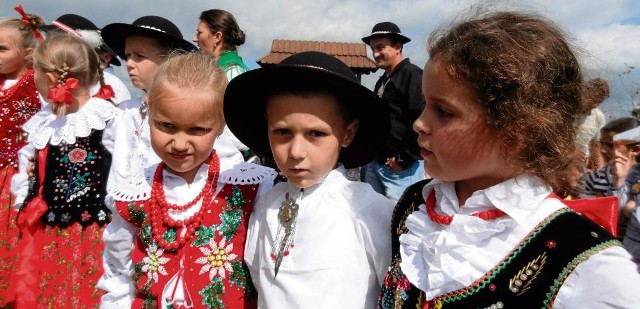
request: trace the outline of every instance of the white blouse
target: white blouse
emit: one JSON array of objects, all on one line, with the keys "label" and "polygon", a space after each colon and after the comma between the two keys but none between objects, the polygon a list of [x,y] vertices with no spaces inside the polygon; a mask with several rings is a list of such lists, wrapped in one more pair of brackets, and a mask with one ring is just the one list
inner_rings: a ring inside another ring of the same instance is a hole
[{"label": "white blouse", "polygon": [[119,114],[119,110],[110,102],[97,98],[90,98],[77,112],[68,114],[59,118],[48,108],[37,113],[23,125],[23,129],[28,135],[28,143],[18,152],[19,166],[19,172],[13,176],[11,183],[11,190],[15,197],[15,204],[18,208],[28,193],[28,183],[27,166],[34,164],[29,160],[36,156],[36,151],[49,145],[72,144],[76,142],[76,138],[81,138],[89,136],[93,130],[103,130],[102,142],[106,149],[113,154],[114,136]]},{"label": "white blouse", "polygon": [[[292,186],[288,183],[279,183],[262,198],[257,200],[250,220],[245,252],[245,258],[258,294],[258,308],[375,308],[380,287],[391,260],[390,226],[394,203],[374,191],[367,183],[348,181],[343,174],[345,170],[341,167],[330,172],[322,183],[303,190]],[[275,264],[271,257],[271,249],[279,227],[278,212],[287,192],[299,204],[293,247],[283,259],[276,277]]]},{"label": "white blouse", "polygon": [[[135,286],[132,277],[134,271],[131,257],[131,253],[139,228],[121,218],[116,208],[112,208],[112,221],[108,224],[103,233],[105,248],[103,255],[104,273],[96,286],[106,292],[102,297],[101,308],[130,308],[134,296]],[[276,174],[271,168],[244,162],[238,163],[228,158],[220,158],[220,174],[215,193],[217,195],[225,184],[259,184],[257,197],[261,196],[271,188]],[[202,164],[190,185],[186,183],[184,179],[166,170],[163,171],[163,181],[166,201],[175,204],[185,204],[194,199],[201,191],[207,180],[208,164]],[[137,196],[150,196],[152,181],[157,165],[148,167],[144,172],[145,182],[134,186],[138,193],[118,200],[135,201]],[[169,212],[170,217],[175,220],[184,220],[192,216],[201,208],[201,200],[193,206],[183,211]],[[175,284],[182,284],[182,281],[172,280],[164,290],[167,294],[163,294],[162,300],[170,297]],[[183,297],[182,289],[178,288],[177,298]],[[115,203],[109,203],[108,206],[113,207]]]},{"label": "white blouse", "polygon": [[[514,178],[489,188],[474,192],[462,208],[459,204],[453,183],[435,180],[424,186],[423,193],[425,199],[431,191],[436,190],[437,212],[454,216],[449,226],[437,224],[430,220],[423,205],[407,218],[408,233],[400,236],[401,268],[411,283],[426,293],[428,299],[469,286],[497,265],[531,231],[550,214],[566,206],[558,199],[548,197],[552,190],[538,178],[524,175]],[[592,256],[578,266],[569,276],[559,290],[553,308],[638,308],[640,302],[638,265],[633,262],[630,255],[621,247],[612,247]],[[486,221],[469,214],[494,208],[504,211],[507,215],[498,219]]]},{"label": "white blouse", "polygon": [[[143,118],[140,109],[144,98],[138,98],[123,102],[118,106],[122,112],[116,129],[115,138],[114,154],[107,186],[107,191],[110,196],[129,195],[136,192],[135,186],[144,180],[144,169],[159,163],[160,159],[153,150],[151,145],[148,115]],[[233,163],[239,163],[244,161],[242,156],[233,143],[225,130],[215,141],[214,148],[221,159],[229,160]],[[112,201],[107,199],[108,204]],[[134,192],[129,192],[132,188]]]}]

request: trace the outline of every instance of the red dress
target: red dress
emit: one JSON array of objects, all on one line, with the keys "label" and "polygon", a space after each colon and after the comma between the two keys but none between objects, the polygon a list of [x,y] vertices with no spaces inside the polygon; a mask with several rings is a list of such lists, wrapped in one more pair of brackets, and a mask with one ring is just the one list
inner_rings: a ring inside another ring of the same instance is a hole
[{"label": "red dress", "polygon": [[[244,243],[246,238],[247,224],[258,188],[258,184],[224,184],[220,192],[204,207],[208,207],[191,240],[174,250],[163,249],[155,240],[151,221],[149,213],[150,201],[125,202],[117,201],[116,206],[119,216],[139,227],[131,258],[134,265],[133,279],[136,287],[132,308],[162,308],[161,295],[168,290],[170,294],[181,293],[185,299],[190,298],[194,308],[256,308],[256,297],[247,268],[244,262]],[[159,231],[164,240],[170,243],[175,242],[176,232],[171,229]],[[181,279],[185,284],[175,284]]]},{"label": "red dress", "polygon": [[[18,240],[18,230],[15,224],[16,213],[11,193],[11,179],[18,167],[17,152],[27,143],[21,126],[42,107],[36,89],[33,70],[29,68],[20,78],[16,84],[5,89],[0,89],[0,307],[5,303],[9,281],[9,276],[15,262],[16,254],[12,251]],[[5,81],[5,76],[0,75],[0,87]]]}]

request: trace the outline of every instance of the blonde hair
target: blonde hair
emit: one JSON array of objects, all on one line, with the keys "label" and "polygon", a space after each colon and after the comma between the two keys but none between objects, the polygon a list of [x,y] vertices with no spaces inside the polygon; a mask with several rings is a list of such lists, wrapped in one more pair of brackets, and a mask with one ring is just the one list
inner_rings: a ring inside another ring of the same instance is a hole
[{"label": "blonde hair", "polygon": [[[63,84],[67,78],[73,77],[79,80],[80,87],[89,88],[101,80],[101,70],[99,58],[95,50],[80,38],[76,36],[68,34],[55,34],[53,35],[48,35],[46,40],[38,45],[33,55],[34,69],[46,73],[55,73],[58,77],[58,83]],[[66,104],[52,104],[52,110],[56,115],[61,116],[65,114],[66,110]],[[41,94],[46,97],[48,94]]]},{"label": "blonde hair", "polygon": [[186,94],[197,92],[203,93],[207,99],[206,103],[209,107],[209,115],[219,126],[217,135],[221,134],[225,123],[223,112],[223,103],[224,93],[228,82],[224,72],[210,55],[196,52],[186,54],[180,53],[174,53],[164,62],[159,67],[155,75],[151,86],[148,92],[148,103],[150,112],[154,107],[154,102],[157,102],[169,94],[175,94],[177,89]]},{"label": "blonde hair", "polygon": [[[43,19],[37,15],[27,14],[30,21],[29,25],[20,19],[0,19],[0,29],[15,29],[18,33],[18,40],[13,42],[22,56],[26,55],[26,49],[31,48],[36,48],[38,44],[38,41],[34,34],[34,31],[38,31],[37,27],[39,27],[45,24]],[[31,61],[30,56],[27,60]]]}]

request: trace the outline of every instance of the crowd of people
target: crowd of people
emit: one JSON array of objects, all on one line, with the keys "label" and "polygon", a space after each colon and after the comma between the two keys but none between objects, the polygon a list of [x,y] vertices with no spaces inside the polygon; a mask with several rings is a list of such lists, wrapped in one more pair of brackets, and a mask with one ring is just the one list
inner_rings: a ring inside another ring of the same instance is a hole
[{"label": "crowd of people", "polygon": [[[316,51],[299,52],[272,66],[249,70],[237,50],[246,37],[232,14],[218,8],[201,12],[191,43],[171,20],[158,16],[143,16],[130,23],[111,23],[100,29],[86,17],[66,13],[50,23],[16,6],[17,17],[0,20],[0,308],[534,308],[636,308],[640,302],[640,209],[640,121],[632,116],[606,122],[597,107],[609,96],[608,84],[602,77],[587,80],[572,46],[554,23],[536,13],[515,11],[474,11],[430,33],[427,46],[428,61],[422,69],[403,56],[403,46],[411,41],[394,22],[379,22],[361,40],[370,47],[377,67],[383,71],[373,90],[364,87],[347,65],[334,56]],[[111,69],[125,64],[132,85],[145,94],[135,99]],[[356,168],[362,172],[354,179],[347,171]]]}]

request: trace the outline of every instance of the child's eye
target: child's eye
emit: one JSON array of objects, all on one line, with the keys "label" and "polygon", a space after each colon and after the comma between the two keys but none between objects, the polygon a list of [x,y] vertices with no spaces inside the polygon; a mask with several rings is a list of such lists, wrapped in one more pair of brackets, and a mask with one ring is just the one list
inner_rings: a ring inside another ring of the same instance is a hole
[{"label": "child's eye", "polygon": [[191,133],[191,134],[198,135],[204,135],[208,133],[213,129],[209,128],[199,127],[195,127],[190,129]]},{"label": "child's eye", "polygon": [[161,121],[156,121],[156,126],[161,129],[167,130],[175,128],[174,127],[174,125],[170,123]]},{"label": "child's eye", "polygon": [[290,130],[281,128],[279,129],[275,129],[271,132],[275,135],[286,135],[290,134]]},{"label": "child's eye", "polygon": [[322,131],[314,130],[310,132],[310,135],[314,137],[323,137],[328,135],[328,134]]},{"label": "child's eye", "polygon": [[444,109],[440,107],[436,107],[436,109],[435,109],[438,116],[442,118],[447,118],[452,116],[453,114],[447,110]]}]

